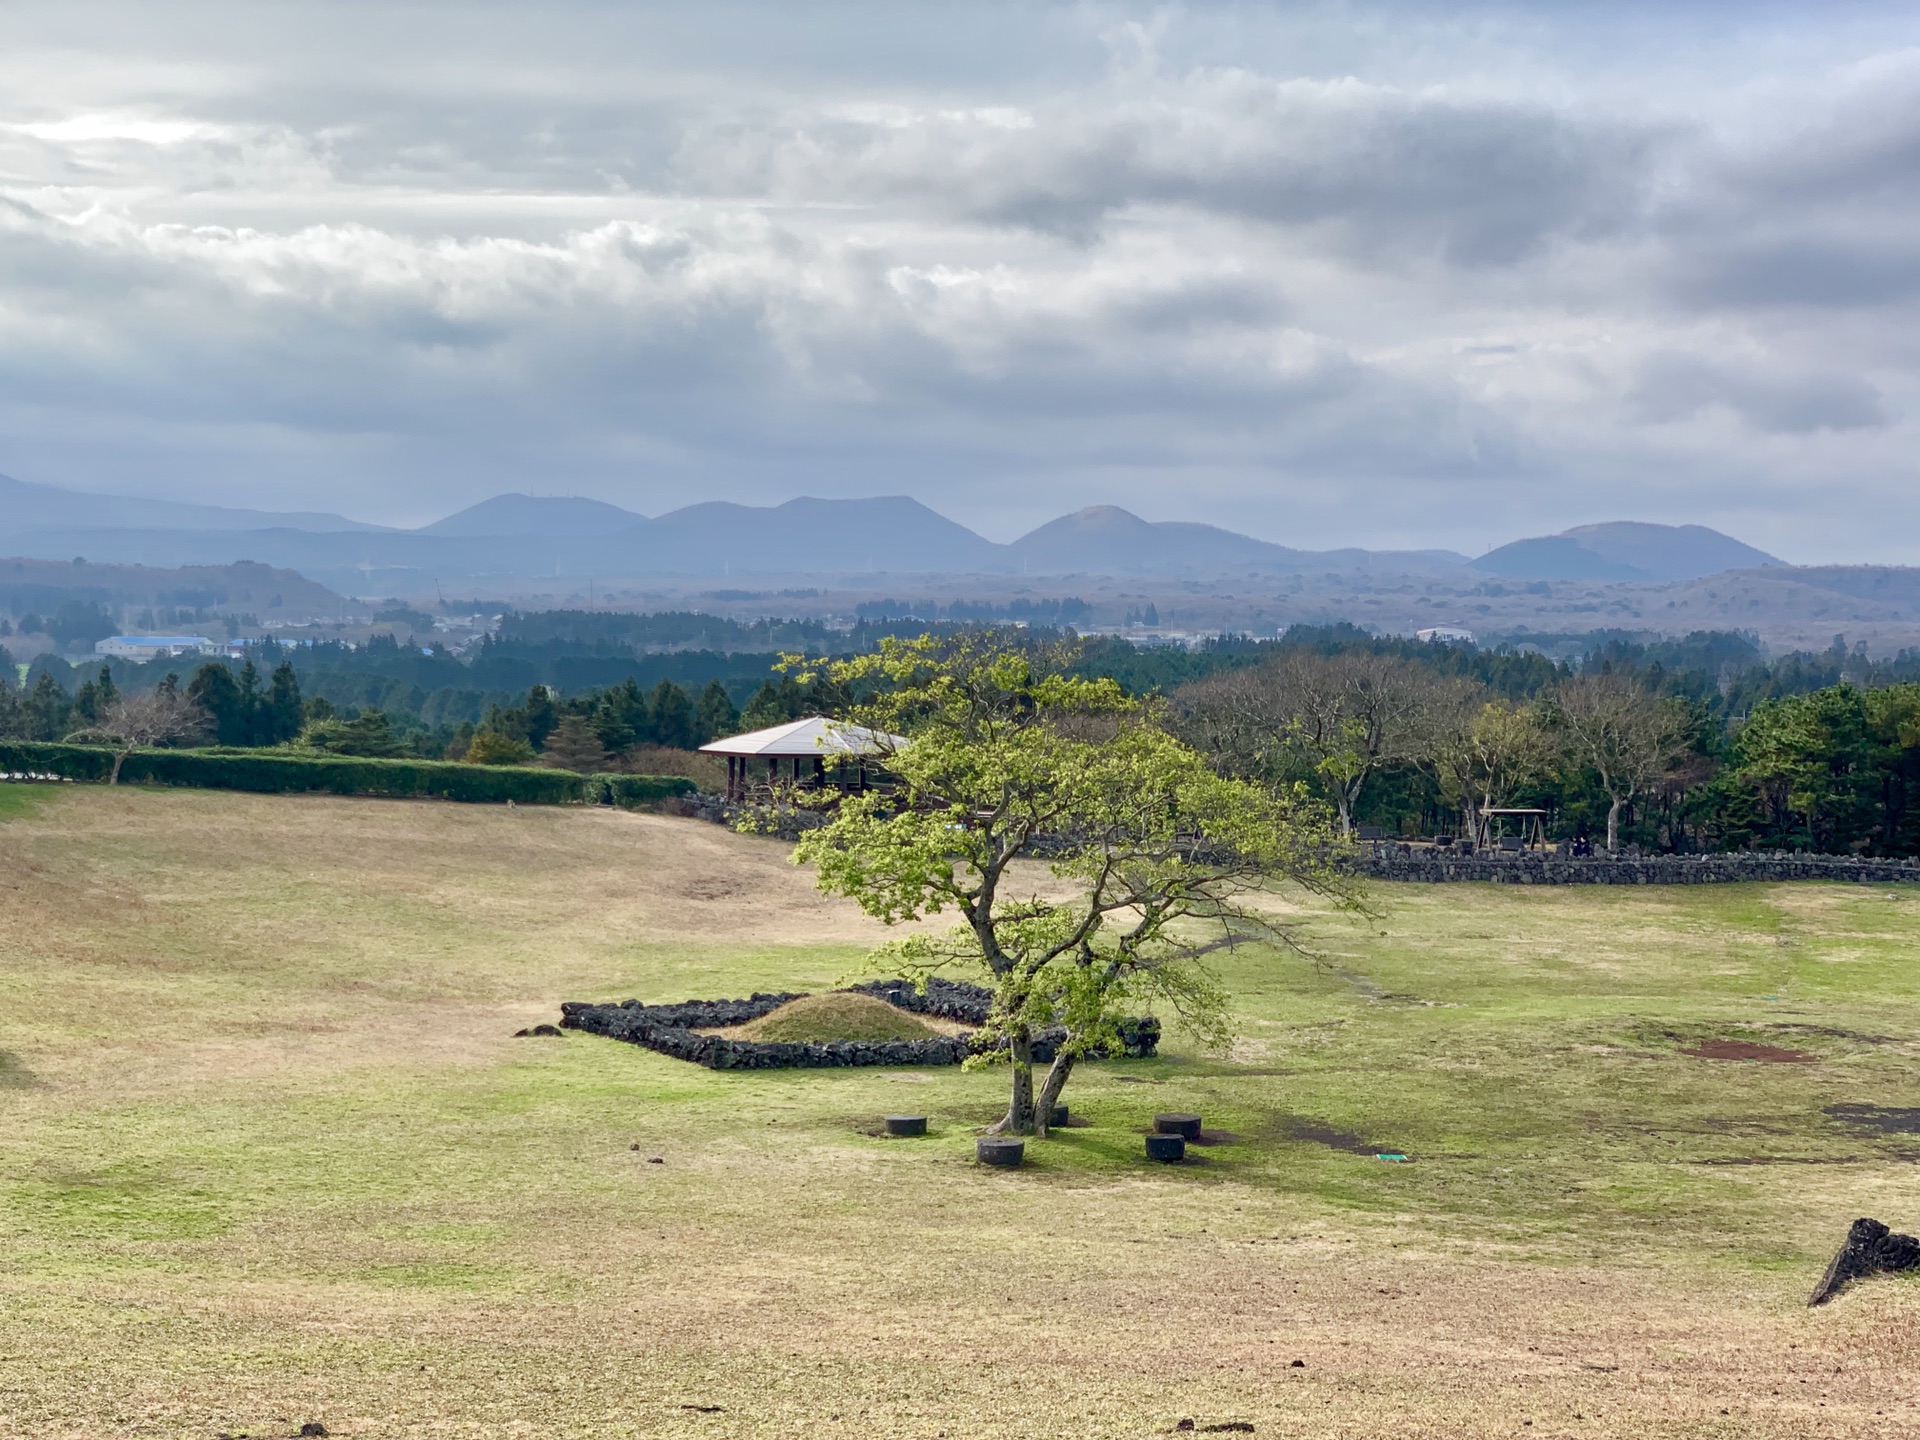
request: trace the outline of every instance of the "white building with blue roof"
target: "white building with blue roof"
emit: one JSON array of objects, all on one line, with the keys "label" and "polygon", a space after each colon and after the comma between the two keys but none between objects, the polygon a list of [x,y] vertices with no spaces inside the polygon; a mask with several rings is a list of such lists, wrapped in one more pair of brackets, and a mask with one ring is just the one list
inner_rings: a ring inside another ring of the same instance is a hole
[{"label": "white building with blue roof", "polygon": [[201,636],[122,636],[110,637],[96,642],[95,653],[111,658],[142,661],[163,657],[169,658],[185,654],[213,654],[218,648],[212,640]]}]

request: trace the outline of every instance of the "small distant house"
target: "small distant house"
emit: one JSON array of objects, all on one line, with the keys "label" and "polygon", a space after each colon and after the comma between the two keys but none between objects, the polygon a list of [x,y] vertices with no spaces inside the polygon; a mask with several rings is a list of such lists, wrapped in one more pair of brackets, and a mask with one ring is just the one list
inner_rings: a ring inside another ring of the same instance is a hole
[{"label": "small distant house", "polygon": [[887,757],[907,743],[906,739],[818,715],[715,741],[701,747],[702,751],[727,757],[729,799],[746,799],[754,789],[784,782],[811,788],[833,787],[854,792],[867,790]]},{"label": "small distant house", "polygon": [[1469,630],[1445,626],[1427,628],[1416,631],[1416,638],[1425,643],[1456,643],[1471,644],[1475,643],[1475,635]]},{"label": "small distant house", "polygon": [[210,638],[198,636],[122,636],[111,637],[96,642],[95,653],[110,658],[143,661],[156,658],[169,658],[190,654],[213,654],[220,648]]}]

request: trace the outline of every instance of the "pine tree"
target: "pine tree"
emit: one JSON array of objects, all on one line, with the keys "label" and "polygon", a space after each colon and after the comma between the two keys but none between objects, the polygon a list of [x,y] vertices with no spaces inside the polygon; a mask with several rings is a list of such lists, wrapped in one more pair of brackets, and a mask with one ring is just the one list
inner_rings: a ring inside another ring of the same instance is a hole
[{"label": "pine tree", "polygon": [[807,712],[808,693],[788,674],[777,687],[771,681],[765,682],[750,702],[741,722],[748,731],[772,727],[788,721],[802,718]]},{"label": "pine tree", "polygon": [[225,746],[241,746],[247,743],[249,718],[242,705],[241,691],[227,665],[210,662],[199,667],[188,686],[187,698],[200,705],[212,719],[215,743]]},{"label": "pine tree", "polygon": [[694,745],[694,715],[692,703],[684,690],[671,681],[663,679],[653,692],[650,703],[654,743],[673,748],[692,749]]},{"label": "pine tree", "polygon": [[552,691],[546,685],[536,685],[530,688],[526,710],[526,740],[536,750],[541,749],[558,723],[558,717],[553,701]]},{"label": "pine tree", "polygon": [[92,726],[98,721],[104,710],[97,683],[88,679],[75,694],[72,706],[72,720],[84,726]]},{"label": "pine tree", "polygon": [[43,670],[39,679],[25,703],[28,738],[46,742],[58,741],[67,733],[71,702],[66,692],[49,672]]},{"label": "pine tree", "polygon": [[593,716],[594,727],[605,750],[616,753],[649,738],[651,731],[651,715],[645,694],[641,691],[633,677],[629,676],[620,686],[610,688],[602,694]]},{"label": "pine tree", "polygon": [[304,718],[298,677],[290,662],[284,660],[273,672],[265,705],[264,737],[262,744],[280,744],[293,739],[299,734]]},{"label": "pine tree", "polygon": [[77,723],[87,726],[96,725],[108,714],[120,696],[108,665],[103,664],[96,677],[84,683],[74,697],[71,718]]},{"label": "pine tree", "polygon": [[605,768],[607,757],[598,735],[589,719],[582,715],[567,715],[558,722],[549,736],[542,754],[542,762],[550,767],[589,773]]},{"label": "pine tree", "polygon": [[736,733],[740,729],[741,718],[726,689],[719,680],[712,680],[702,693],[696,709],[694,727],[696,744],[704,744]]},{"label": "pine tree", "polygon": [[10,656],[4,649],[0,649],[0,738],[26,738],[27,720],[22,693],[14,682],[15,672]]},{"label": "pine tree", "polygon": [[239,731],[243,738],[238,743],[249,746],[257,746],[273,743],[265,737],[266,724],[265,701],[261,692],[260,677],[251,657],[244,662],[237,680],[238,693]]}]

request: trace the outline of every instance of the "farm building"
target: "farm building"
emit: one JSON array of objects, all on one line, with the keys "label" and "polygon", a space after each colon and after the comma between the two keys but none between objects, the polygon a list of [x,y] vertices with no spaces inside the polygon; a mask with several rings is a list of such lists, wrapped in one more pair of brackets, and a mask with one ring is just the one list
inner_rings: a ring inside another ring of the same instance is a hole
[{"label": "farm building", "polygon": [[201,636],[153,635],[130,636],[118,635],[98,641],[95,646],[96,653],[111,658],[143,661],[159,657],[172,657],[191,654],[212,654],[218,649],[212,640]]}]

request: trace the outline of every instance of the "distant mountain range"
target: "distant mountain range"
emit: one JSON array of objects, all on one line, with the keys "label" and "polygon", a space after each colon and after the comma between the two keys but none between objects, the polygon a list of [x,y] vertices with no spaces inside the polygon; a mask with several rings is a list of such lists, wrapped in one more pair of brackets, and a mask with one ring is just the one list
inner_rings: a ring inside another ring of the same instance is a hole
[{"label": "distant mountain range", "polygon": [[172,531],[246,531],[272,527],[285,527],[314,532],[380,532],[388,527],[366,524],[328,513],[263,511],[77,492],[0,476],[0,537],[20,531],[156,529]]},{"label": "distant mountain range", "polygon": [[373,526],[330,514],[259,511],[85,494],[0,477],[0,554],[162,566],[222,565],[245,559],[299,571],[339,591],[363,595],[418,593],[432,585],[505,577],[902,576],[956,574],[1207,579],[1354,572],[1637,582],[1680,582],[1730,569],[1781,565],[1778,559],[1705,527],[1619,522],[1513,542],[1476,559],[1448,551],[1298,550],[1202,523],[1147,521],[1115,506],[1095,506],[1053,520],[1009,544],[998,544],[906,496],[829,500],[802,497],[770,508],[706,501],[652,518],[587,498],[499,495],[415,530]]},{"label": "distant mountain range", "polygon": [[1471,562],[1474,569],[1491,574],[1531,579],[1654,582],[1686,581],[1730,570],[1783,566],[1786,562],[1707,527],[1696,525],[1671,526],[1636,522],[1615,522],[1577,527],[1554,536],[1520,540],[1499,547]]},{"label": "distant mountain range", "polygon": [[69,601],[100,604],[116,612],[136,605],[251,614],[260,619],[341,615],[355,608],[348,600],[301,574],[252,562],[181,568],[156,568],[123,564],[25,559],[0,559],[0,611],[17,615],[32,611],[50,613]]}]

